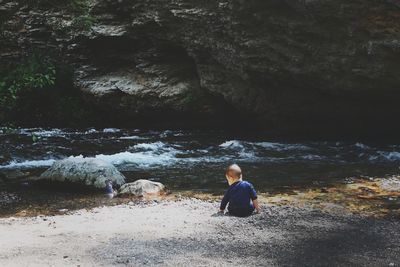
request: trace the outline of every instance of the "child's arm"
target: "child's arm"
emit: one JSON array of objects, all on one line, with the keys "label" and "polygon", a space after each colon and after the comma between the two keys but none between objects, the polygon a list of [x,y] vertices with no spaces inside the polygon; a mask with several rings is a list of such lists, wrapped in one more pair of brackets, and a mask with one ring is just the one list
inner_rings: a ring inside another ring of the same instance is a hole
[{"label": "child's arm", "polygon": [[220,212],[224,212],[225,209],[229,201],[230,197],[230,192],[228,189],[224,196],[221,202],[220,207]]},{"label": "child's arm", "polygon": [[254,207],[257,213],[260,213],[261,211],[259,204],[258,199],[254,199],[253,202]]},{"label": "child's arm", "polygon": [[250,196],[252,200],[253,204],[254,207],[257,213],[260,213],[261,211],[257,197],[257,195],[256,191],[253,186],[253,185],[250,184]]}]

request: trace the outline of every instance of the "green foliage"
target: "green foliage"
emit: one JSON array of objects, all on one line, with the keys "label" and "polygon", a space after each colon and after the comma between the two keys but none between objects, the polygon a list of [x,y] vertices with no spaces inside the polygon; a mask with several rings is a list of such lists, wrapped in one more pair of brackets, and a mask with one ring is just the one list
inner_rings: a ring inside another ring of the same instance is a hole
[{"label": "green foliage", "polygon": [[56,70],[54,65],[49,60],[43,59],[38,55],[34,55],[14,68],[10,66],[1,71],[0,82],[0,118],[3,122],[11,114],[9,114],[16,106],[16,104],[22,94],[26,91],[31,90],[35,90],[53,86],[55,84]]},{"label": "green foliage", "polygon": [[12,134],[17,132],[16,128],[13,124],[9,123],[0,128],[0,133],[3,134]]},{"label": "green foliage", "polygon": [[73,70],[68,66],[42,55],[34,55],[16,64],[0,67],[0,127],[0,131],[17,126],[35,126],[78,127],[92,121],[96,121],[97,117],[94,109],[86,103],[79,89],[73,86]]},{"label": "green foliage", "polygon": [[70,5],[70,6],[72,10],[75,14],[72,24],[73,27],[82,30],[88,30],[96,21],[95,17],[91,16],[90,11],[90,5],[89,0],[71,0]]},{"label": "green foliage", "polygon": [[61,9],[66,10],[74,15],[72,23],[72,27],[76,29],[83,30],[88,30],[96,21],[95,17],[90,14],[90,0],[28,0],[28,5],[37,7],[48,8]]},{"label": "green foliage", "polygon": [[84,30],[88,30],[93,26],[96,21],[97,20],[93,17],[87,14],[83,15],[81,15],[73,18],[72,27],[77,29]]},{"label": "green foliage", "polygon": [[32,142],[34,143],[38,142],[40,138],[38,138],[40,137],[35,135],[35,134],[32,134]]},{"label": "green foliage", "polygon": [[73,8],[71,9],[77,13],[84,14],[88,12],[89,10],[90,5],[89,4],[89,0],[71,0],[70,3],[70,7]]},{"label": "green foliage", "polygon": [[52,86],[55,82],[55,78],[56,70],[54,64],[49,61],[48,59],[42,58],[38,55],[34,55],[28,59],[26,63],[19,66],[12,72],[10,76],[11,80],[11,87],[14,92],[18,93],[19,90],[26,88],[43,88],[47,86]]}]

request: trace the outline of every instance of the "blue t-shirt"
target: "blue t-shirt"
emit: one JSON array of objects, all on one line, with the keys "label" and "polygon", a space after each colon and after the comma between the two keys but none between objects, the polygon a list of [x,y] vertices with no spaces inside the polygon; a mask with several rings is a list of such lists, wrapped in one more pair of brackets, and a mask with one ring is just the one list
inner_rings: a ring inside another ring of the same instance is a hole
[{"label": "blue t-shirt", "polygon": [[229,202],[229,209],[253,209],[253,206],[250,200],[254,200],[258,198],[255,190],[252,184],[246,181],[239,181],[234,183],[229,187],[224,196],[221,202],[220,209],[224,210]]}]

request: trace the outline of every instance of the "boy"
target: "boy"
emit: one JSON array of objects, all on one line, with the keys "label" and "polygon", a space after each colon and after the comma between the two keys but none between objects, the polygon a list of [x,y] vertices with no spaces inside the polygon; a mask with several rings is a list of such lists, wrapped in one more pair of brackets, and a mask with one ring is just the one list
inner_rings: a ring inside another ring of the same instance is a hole
[{"label": "boy", "polygon": [[257,213],[261,212],[260,211],[259,203],[258,203],[256,191],[251,183],[242,180],[242,172],[239,166],[235,164],[229,166],[226,172],[226,178],[230,186],[226,192],[221,202],[220,209],[220,213],[223,213],[228,203],[229,203],[228,210],[230,214],[236,216],[241,217],[245,217],[251,215],[255,208]]}]

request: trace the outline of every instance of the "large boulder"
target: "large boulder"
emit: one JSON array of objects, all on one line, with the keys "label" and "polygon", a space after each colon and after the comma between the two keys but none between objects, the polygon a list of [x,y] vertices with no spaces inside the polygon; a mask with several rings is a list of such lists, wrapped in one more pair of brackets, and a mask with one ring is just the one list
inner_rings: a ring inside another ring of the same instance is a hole
[{"label": "large boulder", "polygon": [[119,195],[131,195],[141,197],[139,196],[154,195],[160,195],[165,193],[165,187],[162,183],[156,182],[151,181],[143,179],[141,179],[134,182],[125,184],[121,187],[119,191]]},{"label": "large boulder", "polygon": [[106,189],[106,181],[109,180],[115,185],[120,186],[125,183],[125,177],[111,164],[99,159],[78,157],[71,157],[63,160],[57,161],[47,170],[39,178],[59,182],[68,182],[76,184],[80,184],[98,189]]}]

